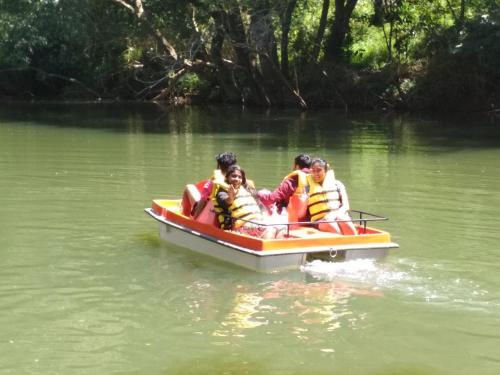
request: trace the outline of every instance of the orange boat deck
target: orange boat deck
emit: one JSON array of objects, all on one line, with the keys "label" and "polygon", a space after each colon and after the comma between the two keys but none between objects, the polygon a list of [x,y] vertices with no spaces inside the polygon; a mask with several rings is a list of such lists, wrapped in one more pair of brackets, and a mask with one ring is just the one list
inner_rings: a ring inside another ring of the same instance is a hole
[{"label": "orange boat deck", "polygon": [[289,237],[282,239],[262,239],[249,236],[244,234],[226,231],[211,225],[198,222],[182,214],[179,200],[154,200],[152,206],[152,210],[158,215],[171,222],[181,226],[228,243],[255,251],[268,251],[287,250],[301,248],[305,249],[312,248],[346,245],[355,245],[378,244],[391,243],[390,233],[370,227],[364,227],[357,225],[359,235],[340,235],[326,232],[322,232],[314,228],[304,226],[294,230],[290,230]]}]

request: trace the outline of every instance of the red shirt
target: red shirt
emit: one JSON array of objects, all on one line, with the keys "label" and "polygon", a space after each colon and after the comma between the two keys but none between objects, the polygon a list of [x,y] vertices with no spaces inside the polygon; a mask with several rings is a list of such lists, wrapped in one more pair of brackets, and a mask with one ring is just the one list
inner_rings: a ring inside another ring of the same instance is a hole
[{"label": "red shirt", "polygon": [[[261,203],[268,207],[275,203],[277,203],[280,208],[288,205],[290,197],[294,194],[298,186],[298,176],[294,175],[284,180],[273,192],[263,191],[258,191],[258,196]],[[304,168],[300,170],[305,173],[309,173],[310,172],[308,168]]]}]

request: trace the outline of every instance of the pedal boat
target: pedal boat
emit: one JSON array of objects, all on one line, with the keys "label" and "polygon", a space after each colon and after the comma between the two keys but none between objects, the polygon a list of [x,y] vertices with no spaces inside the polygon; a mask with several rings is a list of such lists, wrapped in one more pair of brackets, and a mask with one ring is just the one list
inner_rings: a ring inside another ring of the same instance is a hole
[{"label": "pedal boat", "polygon": [[[388,219],[387,218],[360,211],[350,210],[351,214],[358,214],[360,219],[352,219],[358,230],[359,235],[342,235],[316,230],[309,222],[291,223],[284,223],[287,229],[287,233],[284,239],[262,239],[235,232],[223,230],[212,225],[202,223],[182,214],[179,200],[153,200],[151,209],[147,207],[144,211],[159,222],[159,232],[162,239],[179,246],[249,269],[262,272],[269,272],[293,269],[298,269],[303,265],[315,259],[320,259],[330,261],[345,261],[363,258],[383,258],[387,255],[389,250],[400,246],[392,241],[388,232],[366,226],[368,222]],[[296,229],[289,229],[292,224]]]}]

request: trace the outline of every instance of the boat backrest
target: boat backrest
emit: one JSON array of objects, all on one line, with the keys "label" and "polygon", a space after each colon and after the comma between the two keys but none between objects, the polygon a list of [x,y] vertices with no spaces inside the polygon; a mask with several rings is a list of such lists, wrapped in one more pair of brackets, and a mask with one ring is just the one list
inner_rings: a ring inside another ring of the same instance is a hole
[{"label": "boat backrest", "polygon": [[208,200],[205,206],[201,212],[195,219],[198,222],[205,224],[213,225],[217,227],[219,227],[219,223],[217,219],[217,217],[214,210],[214,206],[212,200]]}]

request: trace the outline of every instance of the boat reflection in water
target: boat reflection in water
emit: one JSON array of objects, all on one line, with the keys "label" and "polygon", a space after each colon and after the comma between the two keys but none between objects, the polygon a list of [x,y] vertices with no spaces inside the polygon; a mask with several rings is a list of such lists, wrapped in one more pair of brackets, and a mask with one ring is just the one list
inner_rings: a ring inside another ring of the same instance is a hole
[{"label": "boat reflection in water", "polygon": [[248,290],[256,287],[247,288],[241,285],[237,286],[234,297],[232,309],[221,322],[221,327],[214,332],[212,336],[227,337],[244,337],[249,329],[275,324],[282,320],[293,321],[292,333],[298,338],[306,340],[310,338],[311,333],[309,328],[321,326],[329,332],[341,327],[341,322],[344,321],[348,324],[355,325],[359,317],[354,317],[348,309],[348,301],[352,296],[382,297],[383,293],[371,287],[361,287],[342,282],[315,282],[311,283],[285,280],[277,280],[263,286],[262,291]]}]

